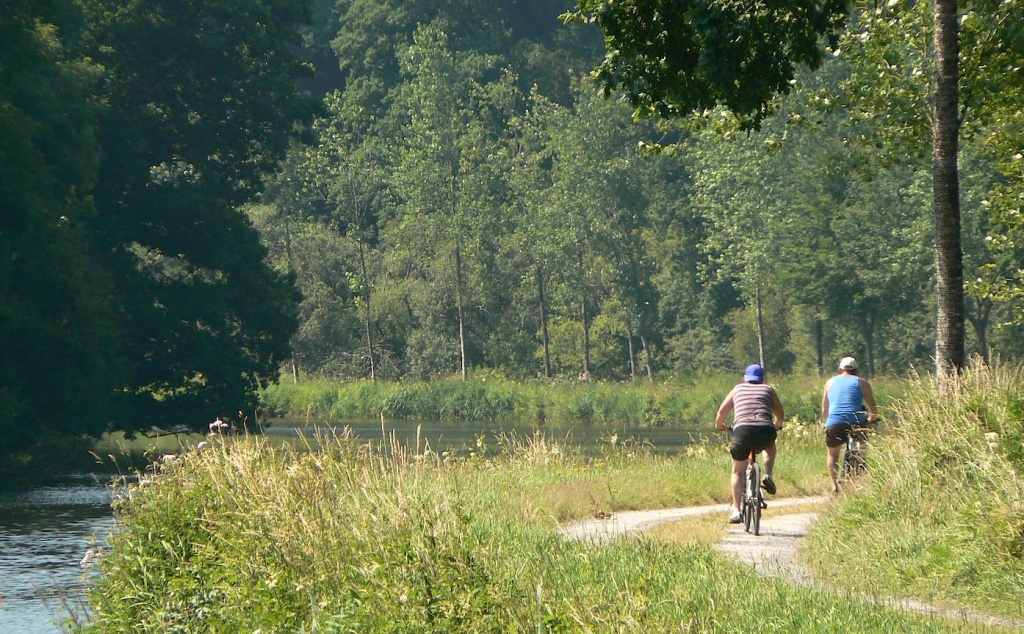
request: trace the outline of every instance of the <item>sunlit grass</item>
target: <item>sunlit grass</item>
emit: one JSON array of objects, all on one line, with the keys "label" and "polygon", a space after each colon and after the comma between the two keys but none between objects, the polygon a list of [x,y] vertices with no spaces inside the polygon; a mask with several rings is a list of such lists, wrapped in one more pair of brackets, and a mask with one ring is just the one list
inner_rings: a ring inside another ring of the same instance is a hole
[{"label": "sunlit grass", "polygon": [[947,394],[939,396],[928,378],[923,378],[895,412],[902,424],[868,453],[870,474],[836,504],[828,507],[810,535],[806,554],[818,572],[826,578],[839,578],[859,591],[885,592],[930,600],[979,606],[1021,618],[1024,592],[1024,449],[1024,377],[1018,369],[978,367],[968,370],[962,378],[954,379]]},{"label": "sunlit grass", "polygon": [[[190,450],[143,473],[117,507],[117,528],[98,564],[101,574],[91,592],[92,623],[78,628],[87,632],[513,632],[734,631],[736,623],[757,622],[759,631],[944,631],[935,622],[758,577],[697,543],[682,546],[650,539],[618,540],[602,546],[563,539],[554,529],[558,518],[582,517],[603,504],[614,510],[655,505],[678,505],[726,499],[729,465],[723,444],[693,450],[671,459],[633,447],[609,446],[601,456],[585,456],[540,435],[527,438],[505,438],[497,457],[412,452],[397,446],[380,451],[342,436],[311,439],[308,448],[273,447],[262,438],[223,439],[204,450]],[[790,454],[822,452],[817,445],[793,443]],[[806,478],[795,472],[789,475],[796,485]]]},{"label": "sunlit grass", "polygon": [[[711,424],[721,400],[740,378],[732,375],[683,377],[655,384],[644,381],[618,383],[527,380],[517,381],[494,376],[478,377],[465,382],[458,380],[439,380],[427,382],[386,382],[313,380],[301,383],[284,382],[269,387],[261,393],[261,407],[266,414],[314,423],[350,419],[375,419],[383,415],[388,419],[462,420],[471,421],[514,421],[537,424],[561,424],[651,426],[698,426]],[[782,376],[776,385],[790,418],[811,422],[819,416],[823,378]],[[905,391],[907,383],[901,380],[882,377],[873,382],[884,411],[888,403]]]}]

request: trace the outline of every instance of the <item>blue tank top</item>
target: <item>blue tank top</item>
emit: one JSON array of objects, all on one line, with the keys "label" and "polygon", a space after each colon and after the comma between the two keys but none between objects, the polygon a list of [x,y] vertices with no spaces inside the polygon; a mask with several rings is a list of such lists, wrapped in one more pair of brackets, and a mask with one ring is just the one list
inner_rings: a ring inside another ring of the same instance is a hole
[{"label": "blue tank top", "polygon": [[864,413],[865,408],[863,404],[863,393],[860,387],[860,377],[853,375],[838,375],[833,377],[831,386],[828,393],[829,407],[828,417],[826,421],[826,426],[832,426],[846,423],[857,424],[866,424],[867,419]]}]

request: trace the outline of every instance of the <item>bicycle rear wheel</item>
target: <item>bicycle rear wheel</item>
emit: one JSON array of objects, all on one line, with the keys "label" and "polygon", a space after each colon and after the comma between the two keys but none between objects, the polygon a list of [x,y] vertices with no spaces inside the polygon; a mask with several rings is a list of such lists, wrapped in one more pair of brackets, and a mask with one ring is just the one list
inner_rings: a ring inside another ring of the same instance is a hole
[{"label": "bicycle rear wheel", "polygon": [[838,483],[843,484],[855,475],[857,470],[854,453],[853,442],[848,440],[844,449],[839,474],[837,479]]},{"label": "bicycle rear wheel", "polygon": [[763,494],[761,490],[761,486],[760,469],[755,465],[753,471],[753,475],[751,503],[753,519],[752,519],[754,535],[760,536],[760,523],[763,505]]},{"label": "bicycle rear wheel", "polygon": [[753,519],[752,486],[754,471],[749,465],[746,472],[746,480],[744,484],[744,492],[742,502],[742,509],[744,528],[746,532],[750,531]]}]

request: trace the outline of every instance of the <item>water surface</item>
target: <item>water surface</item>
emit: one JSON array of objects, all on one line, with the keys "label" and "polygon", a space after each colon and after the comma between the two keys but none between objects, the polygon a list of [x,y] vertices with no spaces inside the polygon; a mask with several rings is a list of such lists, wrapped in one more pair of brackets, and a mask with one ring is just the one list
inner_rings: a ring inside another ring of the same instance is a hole
[{"label": "water surface", "polygon": [[51,479],[29,483],[17,481],[0,483],[0,634],[44,634],[59,632],[58,620],[65,618],[69,609],[81,613],[86,570],[78,565],[96,536],[105,535],[112,522],[109,480],[86,475]]}]

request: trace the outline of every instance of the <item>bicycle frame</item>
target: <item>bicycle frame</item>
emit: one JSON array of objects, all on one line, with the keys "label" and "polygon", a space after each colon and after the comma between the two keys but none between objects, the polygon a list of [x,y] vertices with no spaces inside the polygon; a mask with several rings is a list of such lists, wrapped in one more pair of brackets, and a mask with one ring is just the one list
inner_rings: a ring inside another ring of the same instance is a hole
[{"label": "bicycle frame", "polygon": [[867,473],[866,456],[867,427],[857,427],[851,430],[847,438],[838,480],[841,482],[860,474]]},{"label": "bicycle frame", "polygon": [[752,526],[754,535],[760,535],[760,522],[762,509],[765,507],[763,493],[761,486],[761,475],[755,452],[751,449],[748,459],[748,463],[746,471],[742,505],[743,524],[745,532],[751,532]]}]

